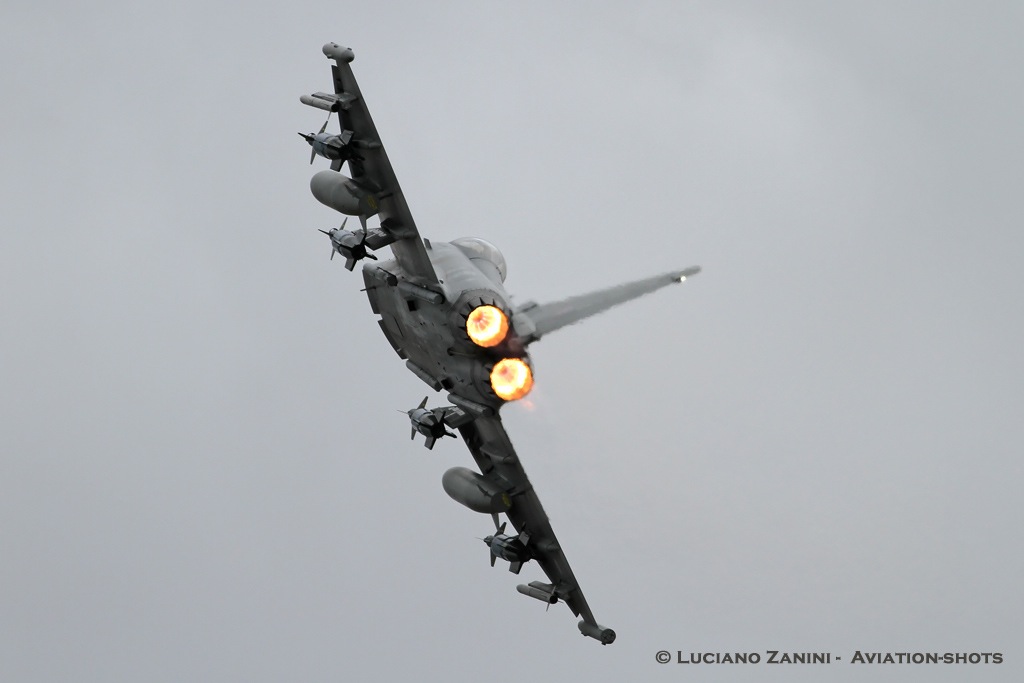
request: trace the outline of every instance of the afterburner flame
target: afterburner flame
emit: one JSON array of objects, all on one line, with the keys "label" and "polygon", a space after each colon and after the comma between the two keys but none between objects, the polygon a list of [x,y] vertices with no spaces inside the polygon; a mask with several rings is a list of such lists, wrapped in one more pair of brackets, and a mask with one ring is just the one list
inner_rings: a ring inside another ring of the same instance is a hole
[{"label": "afterburner flame", "polygon": [[507,358],[496,363],[490,375],[491,386],[497,396],[506,401],[511,401],[519,399],[527,395],[532,388],[533,384],[532,372],[529,366],[524,360],[517,358]]},{"label": "afterburner flame", "polygon": [[501,343],[505,338],[508,332],[509,326],[508,317],[499,309],[490,305],[484,305],[476,308],[467,316],[466,327],[469,338],[475,344],[485,348],[489,348]]}]

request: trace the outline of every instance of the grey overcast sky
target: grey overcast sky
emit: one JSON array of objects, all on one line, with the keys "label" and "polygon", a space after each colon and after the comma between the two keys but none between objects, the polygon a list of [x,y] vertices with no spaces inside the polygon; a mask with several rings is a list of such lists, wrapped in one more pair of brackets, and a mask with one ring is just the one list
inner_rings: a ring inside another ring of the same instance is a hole
[{"label": "grey overcast sky", "polygon": [[[1024,6],[1019,2],[542,2],[34,3],[12,0],[0,9],[2,175],[0,249],[0,681],[676,680],[1020,681],[1024,675],[1022,512],[1024,169]],[[405,411],[428,393],[387,346],[363,295],[317,231],[340,221],[309,194],[308,146],[295,134],[319,129],[323,115],[297,102],[300,94],[331,88],[324,41],[352,46],[355,72],[423,235],[440,240],[475,234],[497,243],[509,262],[508,288],[519,300],[556,298],[697,262],[700,277],[546,338],[534,348],[537,385],[529,400],[504,409],[505,423],[599,620],[620,634],[610,648],[580,637],[570,612],[516,594],[516,582],[543,578],[534,565],[517,577],[489,565],[481,542],[491,522],[454,504],[440,489],[442,471],[472,462],[463,445],[447,439],[431,452],[409,441]],[[828,667],[656,664],[658,651],[829,651],[843,660]],[[1002,666],[850,665],[853,652],[1003,652]]]}]

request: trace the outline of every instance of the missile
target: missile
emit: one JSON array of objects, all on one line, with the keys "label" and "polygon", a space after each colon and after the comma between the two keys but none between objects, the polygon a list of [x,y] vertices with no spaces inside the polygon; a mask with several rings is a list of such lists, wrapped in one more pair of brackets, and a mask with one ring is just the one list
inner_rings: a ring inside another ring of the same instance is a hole
[{"label": "missile", "polygon": [[428,449],[432,449],[437,439],[447,436],[455,438],[455,434],[447,430],[444,420],[445,408],[435,409],[427,409],[426,404],[429,397],[425,397],[418,407],[407,411],[411,424],[411,438],[414,438],[417,432],[424,435],[426,439],[425,445]]},{"label": "missile", "polygon": [[517,536],[511,536],[503,534],[504,528],[504,523],[496,534],[481,539],[490,548],[490,561],[493,568],[496,557],[510,562],[510,572],[518,574],[524,562],[530,560],[530,553],[521,539]]},{"label": "missile", "polygon": [[367,232],[364,228],[359,235],[344,229],[347,222],[347,217],[340,227],[330,231],[320,230],[320,232],[328,236],[332,244],[331,259],[336,251],[346,258],[345,268],[350,271],[359,260],[366,258],[377,260],[376,256],[366,250]]},{"label": "missile", "polygon": [[534,581],[527,585],[521,584],[517,585],[517,591],[523,594],[549,604],[553,604],[557,603],[559,599],[552,585],[538,581]]},{"label": "missile", "polygon": [[297,133],[311,145],[313,153],[311,157],[311,163],[315,156],[319,155],[330,160],[338,160],[345,161],[349,159],[362,159],[354,153],[351,145],[352,131],[345,130],[340,134],[325,133],[322,129],[319,133],[313,134]]}]

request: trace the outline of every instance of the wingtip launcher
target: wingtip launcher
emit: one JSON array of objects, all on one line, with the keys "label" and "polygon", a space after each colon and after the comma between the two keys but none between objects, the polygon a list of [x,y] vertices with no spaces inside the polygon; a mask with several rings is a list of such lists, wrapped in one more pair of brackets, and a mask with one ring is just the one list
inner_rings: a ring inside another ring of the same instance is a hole
[{"label": "wingtip launcher", "polygon": [[336,43],[331,42],[325,44],[322,48],[323,53],[330,59],[334,59],[339,62],[350,63],[354,60],[354,51],[350,48],[341,46]]},{"label": "wingtip launcher", "polygon": [[604,645],[613,643],[616,637],[615,632],[611,629],[595,623],[590,623],[581,619],[578,623],[578,628],[583,635],[596,639]]}]

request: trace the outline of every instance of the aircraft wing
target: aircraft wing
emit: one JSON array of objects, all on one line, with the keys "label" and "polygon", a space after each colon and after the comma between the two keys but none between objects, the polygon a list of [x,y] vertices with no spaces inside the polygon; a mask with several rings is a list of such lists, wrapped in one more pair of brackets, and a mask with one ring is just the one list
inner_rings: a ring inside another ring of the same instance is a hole
[{"label": "aircraft wing", "polygon": [[[516,310],[517,328],[523,327],[525,331],[525,342],[535,341],[545,334],[577,322],[613,307],[652,292],[669,285],[679,283],[700,272],[700,266],[693,266],[679,271],[666,273],[648,278],[545,304],[527,303]],[[532,324],[521,325],[517,322],[524,315]]]},{"label": "aircraft wing", "polygon": [[583,618],[579,629],[584,630],[583,622],[597,630],[594,637],[606,644],[614,640],[614,632],[598,625],[569,564],[552,529],[549,519],[520,462],[499,417],[484,415],[458,427],[478,466],[485,477],[509,494],[511,501],[510,509],[505,513],[523,540],[528,535],[526,546],[549,579],[556,595],[569,606],[574,615]]},{"label": "aircraft wing", "polygon": [[[336,104],[334,108],[338,113],[343,130],[352,131],[359,158],[348,160],[350,176],[361,185],[371,188],[377,193],[378,213],[382,228],[395,239],[390,245],[398,263],[405,273],[422,284],[437,283],[437,278],[405,198],[352,71],[350,63],[354,58],[353,51],[328,42],[323,48],[324,54],[335,61],[332,70]],[[340,171],[343,161],[332,161],[332,170]]]}]

